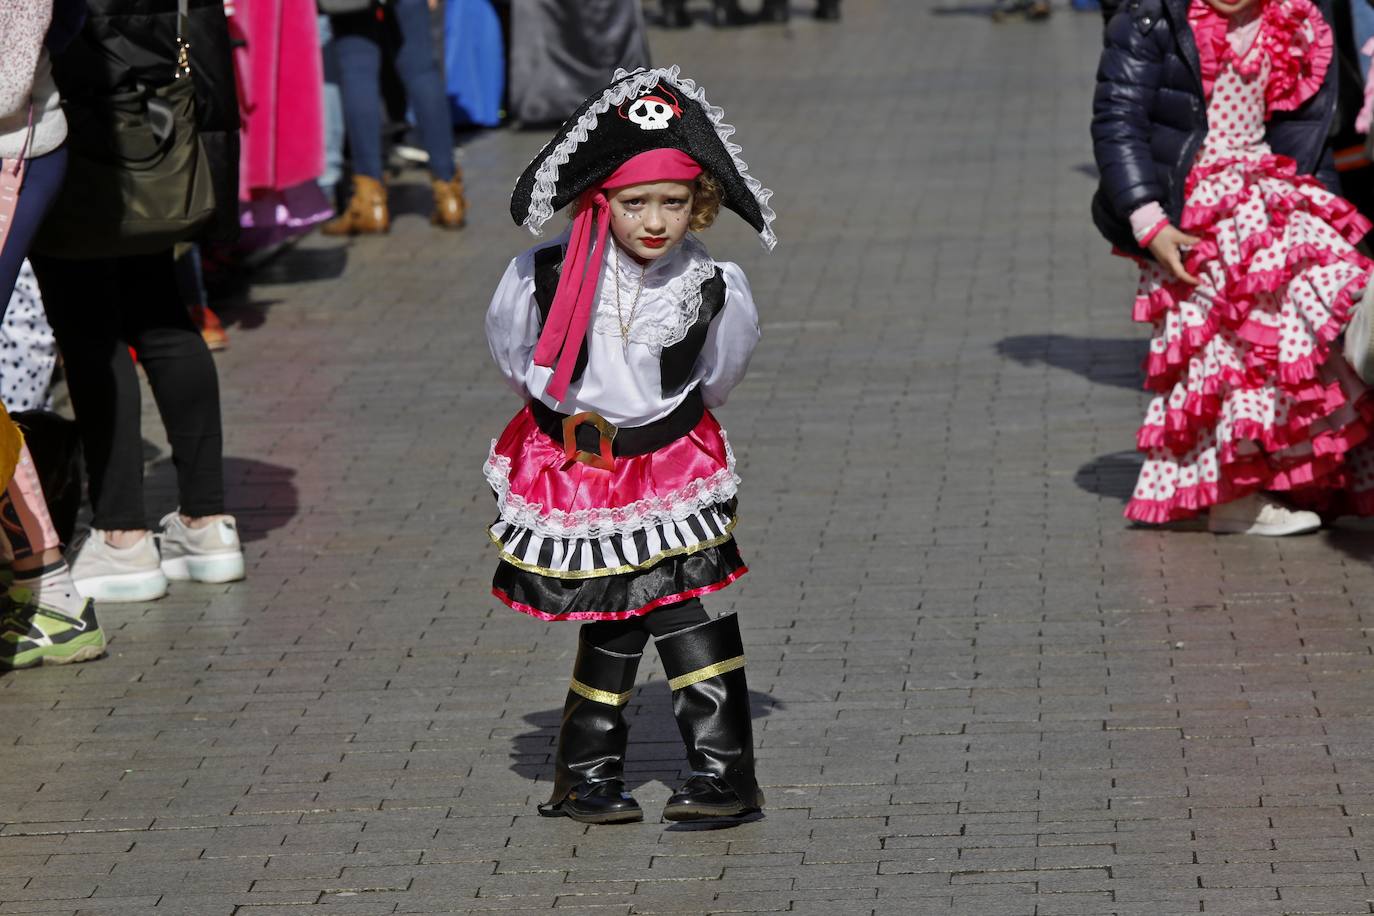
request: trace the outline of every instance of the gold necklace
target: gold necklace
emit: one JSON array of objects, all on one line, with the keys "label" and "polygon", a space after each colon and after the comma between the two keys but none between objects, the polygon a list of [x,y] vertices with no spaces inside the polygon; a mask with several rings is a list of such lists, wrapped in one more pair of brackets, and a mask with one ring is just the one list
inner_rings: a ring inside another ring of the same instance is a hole
[{"label": "gold necklace", "polygon": [[617,262],[614,267],[616,305],[617,317],[622,343],[623,352],[628,356],[628,347],[630,334],[639,306],[644,283],[644,277],[646,266],[642,264],[638,284],[628,318],[624,314],[621,303],[620,282],[620,266]]}]

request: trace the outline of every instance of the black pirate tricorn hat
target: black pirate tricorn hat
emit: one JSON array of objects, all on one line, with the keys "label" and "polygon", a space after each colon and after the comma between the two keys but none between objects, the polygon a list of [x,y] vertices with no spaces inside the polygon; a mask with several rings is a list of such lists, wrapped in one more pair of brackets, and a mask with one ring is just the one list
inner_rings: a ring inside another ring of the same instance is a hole
[{"label": "black pirate tricorn hat", "polygon": [[641,153],[660,148],[675,148],[689,155],[721,184],[723,204],[749,222],[769,250],[777,243],[771,226],[775,215],[768,203],[772,193],[749,174],[747,164],[739,157],[740,147],[729,140],[735,129],[724,121],[724,110],[708,104],[703,90],[673,67],[631,71],[619,70],[608,87],[586,100],[528,166],[514,188],[511,203],[512,218],[536,235],[552,215],[610,176],[621,164]]}]

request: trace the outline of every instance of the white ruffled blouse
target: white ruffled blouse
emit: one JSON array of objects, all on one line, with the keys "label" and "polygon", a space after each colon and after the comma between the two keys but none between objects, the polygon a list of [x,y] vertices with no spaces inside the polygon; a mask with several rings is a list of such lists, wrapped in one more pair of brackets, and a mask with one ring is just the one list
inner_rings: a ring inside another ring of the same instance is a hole
[{"label": "white ruffled blouse", "polygon": [[[746,276],[735,263],[713,261],[700,241],[690,234],[673,251],[643,267],[615,243],[609,240],[587,336],[588,362],[582,377],[572,382],[562,403],[544,393],[554,369],[534,365],[533,354],[542,326],[535,295],[534,253],[550,245],[536,246],[512,260],[496,289],[486,317],[486,330],[491,354],[505,378],[523,398],[536,397],[550,407],[566,414],[592,410],[617,426],[637,427],[667,416],[698,385],[707,407],[719,407],[744,375],[760,335],[757,311]],[[667,397],[662,391],[660,358],[663,349],[680,341],[699,316],[702,283],[712,277],[718,266],[723,272],[726,302],[711,323],[702,352],[683,391]],[[622,318],[629,326],[628,341],[621,335]],[[566,235],[550,244],[566,245]]]}]

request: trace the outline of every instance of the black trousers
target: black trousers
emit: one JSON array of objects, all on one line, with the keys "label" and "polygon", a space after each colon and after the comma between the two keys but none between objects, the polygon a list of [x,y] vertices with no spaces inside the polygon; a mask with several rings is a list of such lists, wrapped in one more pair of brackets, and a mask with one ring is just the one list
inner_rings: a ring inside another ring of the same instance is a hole
[{"label": "black trousers", "polygon": [[695,625],[707,622],[710,618],[699,599],[693,598],[683,602],[659,608],[639,617],[615,621],[598,621],[584,624],[581,629],[581,639],[595,647],[622,654],[636,654],[643,651],[650,636],[661,637]]},{"label": "black trousers", "polygon": [[181,512],[193,517],[223,513],[223,449],[218,378],[211,354],[193,324],[178,289],[171,249],[154,255],[78,261],[35,256],[31,260],[63,360],[87,466],[94,527],[103,530],[135,530],[149,527],[144,504],[140,385],[128,347],[133,346],[146,373],[173,453]]}]

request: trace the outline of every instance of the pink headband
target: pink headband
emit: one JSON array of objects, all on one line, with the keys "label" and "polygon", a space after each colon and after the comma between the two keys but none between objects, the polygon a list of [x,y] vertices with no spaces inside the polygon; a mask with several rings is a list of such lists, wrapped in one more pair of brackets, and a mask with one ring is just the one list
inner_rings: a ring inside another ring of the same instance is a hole
[{"label": "pink headband", "polygon": [[[545,390],[560,402],[565,397],[590,318],[593,297],[598,283],[609,226],[609,203],[604,190],[657,181],[690,181],[702,174],[702,167],[688,155],[676,149],[662,148],[638,154],[624,163],[594,189],[584,193],[577,203],[568,249],[547,321],[536,346],[534,359],[536,366],[557,366]],[[593,249],[598,257],[592,259]]]}]

